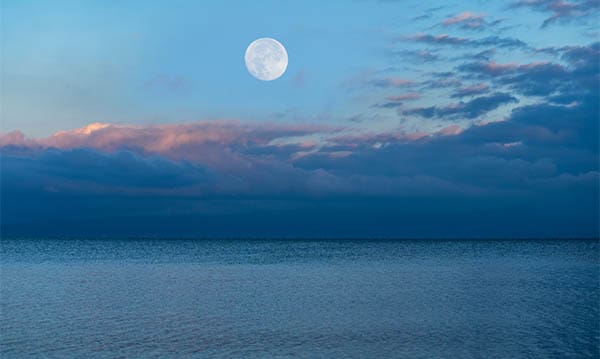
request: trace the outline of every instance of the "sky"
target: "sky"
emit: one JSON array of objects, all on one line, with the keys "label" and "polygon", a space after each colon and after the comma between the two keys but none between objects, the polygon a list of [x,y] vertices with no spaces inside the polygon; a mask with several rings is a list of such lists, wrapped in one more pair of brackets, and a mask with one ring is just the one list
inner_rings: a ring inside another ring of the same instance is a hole
[{"label": "sky", "polygon": [[[416,1],[408,0],[302,1],[118,1],[6,1],[0,2],[0,150],[2,235],[92,236],[243,237],[395,237],[430,238],[597,237],[599,233],[599,179],[600,63],[599,0]],[[253,39],[272,36],[285,46],[290,60],[285,75],[271,82],[258,81],[245,70],[244,52]]]}]

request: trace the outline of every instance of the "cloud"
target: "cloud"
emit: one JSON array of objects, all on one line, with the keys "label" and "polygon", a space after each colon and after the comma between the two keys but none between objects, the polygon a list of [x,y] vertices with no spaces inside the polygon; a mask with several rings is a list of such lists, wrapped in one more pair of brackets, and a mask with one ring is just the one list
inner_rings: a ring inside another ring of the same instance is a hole
[{"label": "cloud", "polygon": [[424,15],[420,15],[412,18],[413,21],[423,20],[427,19],[431,17],[431,14],[422,14]]},{"label": "cloud", "polygon": [[[85,130],[64,132],[60,141],[53,137],[23,142],[23,136],[10,135],[15,142],[3,138],[2,159],[3,233],[87,234],[170,235],[320,235],[345,236],[362,232],[387,236],[486,236],[597,235],[598,156],[597,99],[589,95],[580,104],[570,107],[541,104],[519,107],[505,121],[464,128],[455,125],[445,126],[432,133],[406,133],[401,130],[366,133],[355,133],[318,126],[276,126],[268,124],[205,123],[140,127],[112,125],[91,132]],[[417,225],[426,222],[446,223],[472,218],[472,212],[490,214],[479,218],[477,227],[462,225],[438,232]],[[77,136],[78,141],[64,141],[67,136]],[[549,228],[547,218],[559,218]],[[359,226],[366,221],[378,227]],[[179,134],[188,132],[190,137],[179,138]],[[520,218],[527,218],[527,225],[520,224]],[[50,142],[59,147],[46,147]]]},{"label": "cloud", "polygon": [[386,78],[369,80],[368,83],[373,86],[377,87],[386,88],[392,87],[396,88],[403,87],[408,87],[414,85],[415,83],[414,81],[402,78],[392,77]]},{"label": "cloud", "polygon": [[[335,128],[313,125],[283,125],[268,123],[262,123],[258,125],[246,124],[236,121],[206,121],[186,124],[147,126],[138,126],[94,123],[83,128],[69,131],[61,131],[47,138],[43,138],[35,141],[38,146],[63,149],[82,148],[92,148],[105,151],[115,151],[121,149],[129,150],[143,154],[159,154],[172,159],[195,161],[200,161],[224,167],[228,164],[234,164],[243,160],[233,154],[246,148],[256,146],[267,146],[273,141],[278,140],[283,141],[287,138],[307,136],[311,134],[333,132]],[[228,151],[233,149],[237,151]]]},{"label": "cloud", "polygon": [[11,146],[28,147],[32,147],[37,146],[37,142],[34,140],[26,138],[22,132],[18,131],[13,131],[6,133],[0,133],[0,147]]},{"label": "cloud", "polygon": [[387,99],[391,101],[405,101],[416,100],[420,98],[422,96],[418,93],[412,92],[413,93],[408,93],[400,95],[392,96],[388,96]]},{"label": "cloud", "polygon": [[2,153],[2,167],[5,174],[2,179],[8,187],[32,190],[44,190],[50,192],[87,193],[132,193],[141,194],[148,193],[149,189],[171,191],[183,186],[205,184],[214,179],[209,171],[202,166],[192,164],[186,161],[173,161],[157,155],[141,155],[125,150],[120,150],[109,153],[88,148],[79,148],[63,150],[55,148],[16,152],[5,148]]},{"label": "cloud", "polygon": [[489,60],[496,54],[496,50],[495,48],[491,48],[491,49],[484,50],[475,54],[469,55],[465,57],[471,60]]},{"label": "cloud", "polygon": [[487,62],[473,63],[464,65],[458,68],[467,72],[478,74],[478,78],[492,80],[499,84],[508,85],[514,90],[522,94],[532,96],[543,96],[569,89],[565,88],[572,85],[572,80],[570,71],[560,64],[547,63],[513,64],[500,64],[493,62]]},{"label": "cloud", "polygon": [[545,27],[556,22],[566,22],[590,17],[598,13],[600,6],[600,0],[577,0],[573,1],[561,0],[520,0],[512,4],[512,7],[520,7],[529,8],[540,12],[551,13],[550,17],[544,20],[541,27]]},{"label": "cloud", "polygon": [[485,17],[485,14],[478,14],[470,12],[462,12],[443,21],[442,24],[446,26],[450,25],[467,23],[475,21],[476,25],[480,25]]},{"label": "cloud", "polygon": [[444,106],[439,106],[421,107],[403,110],[401,114],[408,115],[416,115],[427,118],[433,117],[454,119],[461,118],[473,119],[481,116],[506,104],[514,103],[518,102],[516,98],[506,93],[495,93],[488,96],[484,96],[478,97],[466,102],[460,102],[451,104]]},{"label": "cloud", "polygon": [[412,41],[430,44],[451,45],[460,45],[469,43],[469,40],[465,38],[455,37],[445,34],[438,35],[424,34],[418,34],[410,36],[405,36],[404,38]]},{"label": "cloud", "polygon": [[424,89],[452,88],[462,86],[462,82],[458,75],[460,74],[453,72],[441,72],[436,73],[430,73],[430,79],[422,82]]},{"label": "cloud", "polygon": [[560,48],[559,51],[562,52],[562,58],[568,62],[573,68],[573,74],[577,76],[592,76],[590,84],[597,84],[597,78],[599,70],[598,60],[600,59],[600,42],[595,42],[587,46],[569,46]]},{"label": "cloud", "polygon": [[447,34],[434,35],[430,34],[418,34],[414,35],[401,37],[404,39],[415,42],[436,45],[444,45],[446,46],[451,45],[469,47],[474,47],[493,46],[499,48],[526,48],[529,46],[522,41],[514,38],[501,37],[497,36],[490,36],[478,39],[472,39],[461,37],[454,37]]},{"label": "cloud", "polygon": [[459,66],[458,70],[468,75],[474,75],[476,79],[492,81],[499,85],[506,85],[518,93],[530,96],[546,96],[554,94],[573,94],[578,95],[583,91],[596,89],[600,80],[598,73],[598,62],[600,58],[600,43],[594,43],[587,46],[577,46],[565,47],[551,50],[558,54],[566,61],[568,65],[546,62],[538,62],[525,64],[511,63],[497,63],[493,61],[482,61],[467,63]]},{"label": "cloud", "polygon": [[402,106],[403,102],[410,101],[418,100],[421,96],[419,93],[413,92],[412,93],[408,93],[400,95],[390,96],[386,96],[386,102],[379,104],[374,105],[374,107],[385,108],[394,108]]},{"label": "cloud", "polygon": [[460,98],[465,97],[486,94],[489,90],[489,86],[485,83],[479,83],[467,86],[458,89],[454,91],[451,95],[452,98]]},{"label": "cloud", "polygon": [[398,57],[405,60],[409,60],[415,62],[415,63],[430,62],[436,61],[440,59],[439,55],[432,51],[426,50],[390,50],[389,53],[392,57]]},{"label": "cloud", "polygon": [[471,40],[469,44],[473,46],[494,46],[500,48],[528,48],[528,45],[524,42],[518,39],[512,38],[503,37],[495,36],[491,36],[479,39]]},{"label": "cloud", "polygon": [[453,16],[447,18],[441,22],[441,25],[445,27],[456,26],[462,29],[471,30],[479,30],[499,24],[503,20],[496,20],[489,23],[486,20],[486,15],[466,11]]}]

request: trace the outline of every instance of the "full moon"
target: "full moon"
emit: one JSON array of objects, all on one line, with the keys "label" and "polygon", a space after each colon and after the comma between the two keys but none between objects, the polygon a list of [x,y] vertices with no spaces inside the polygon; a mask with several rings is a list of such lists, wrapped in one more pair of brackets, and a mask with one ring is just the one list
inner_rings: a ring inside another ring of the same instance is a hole
[{"label": "full moon", "polygon": [[281,43],[274,39],[270,38],[261,38],[252,42],[247,48],[245,54],[245,64],[250,74],[259,80],[268,81],[274,80],[283,75],[286,70],[288,63],[288,56],[285,48]]}]

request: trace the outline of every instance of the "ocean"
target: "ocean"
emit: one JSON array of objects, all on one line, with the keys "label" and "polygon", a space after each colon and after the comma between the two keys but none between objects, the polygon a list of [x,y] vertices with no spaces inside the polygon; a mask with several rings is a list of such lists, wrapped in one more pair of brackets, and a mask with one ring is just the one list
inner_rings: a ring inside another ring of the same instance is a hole
[{"label": "ocean", "polygon": [[599,242],[595,240],[221,240],[197,239],[1,239],[0,292],[0,358],[259,358],[282,357],[327,358],[599,358],[600,333]]}]

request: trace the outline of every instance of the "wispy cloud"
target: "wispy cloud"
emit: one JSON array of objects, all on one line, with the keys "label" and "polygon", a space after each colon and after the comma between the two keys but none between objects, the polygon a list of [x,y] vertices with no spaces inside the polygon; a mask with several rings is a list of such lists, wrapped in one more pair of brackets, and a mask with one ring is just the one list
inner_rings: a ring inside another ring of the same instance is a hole
[{"label": "wispy cloud", "polygon": [[521,40],[507,37],[491,36],[477,39],[473,39],[461,37],[456,37],[446,34],[435,35],[422,33],[420,34],[405,36],[401,37],[401,39],[427,44],[440,45],[450,45],[470,47],[494,46],[500,48],[526,48],[527,44]]},{"label": "wispy cloud", "polygon": [[518,102],[516,98],[506,93],[495,93],[487,96],[478,97],[466,102],[453,103],[445,106],[437,106],[423,107],[408,109],[401,111],[405,115],[416,115],[427,118],[437,117],[440,118],[464,118],[471,119],[476,118],[496,109],[501,106],[506,104]]},{"label": "wispy cloud", "polygon": [[389,50],[388,53],[393,57],[397,57],[403,60],[409,60],[415,63],[419,63],[436,61],[440,59],[439,55],[435,52],[430,50]]},{"label": "wispy cloud", "polygon": [[587,18],[598,14],[600,9],[600,0],[575,0],[571,1],[565,0],[520,0],[513,3],[511,7],[523,7],[533,9],[533,10],[552,14],[551,16],[544,20],[541,27],[545,27],[553,23],[570,21]]},{"label": "wispy cloud", "polygon": [[452,98],[460,98],[465,97],[486,94],[489,90],[489,85],[482,83],[470,85],[468,86],[462,87],[454,91],[451,95]]},{"label": "wispy cloud", "polygon": [[368,81],[369,84],[376,87],[386,88],[390,88],[409,87],[415,85],[415,81],[410,80],[402,78],[394,77],[386,77],[388,78],[373,79]]},{"label": "wispy cloud", "polygon": [[576,78],[571,77],[570,71],[562,65],[547,62],[523,64],[509,63],[503,64],[492,61],[490,62],[482,62],[470,63],[459,66],[459,70],[476,75],[476,78],[491,80],[500,85],[507,85],[517,92],[527,95],[543,96],[562,91],[571,86]]},{"label": "wispy cloud", "polygon": [[477,27],[482,26],[486,15],[484,14],[478,14],[466,11],[448,18],[443,21],[442,20],[442,24],[446,26],[458,24],[465,24],[466,26]]},{"label": "wispy cloud", "polygon": [[482,30],[499,24],[503,21],[500,19],[489,22],[486,19],[487,15],[482,13],[477,13],[466,11],[447,18],[441,22],[441,25],[445,27],[458,27],[462,29],[471,30]]},{"label": "wispy cloud", "polygon": [[385,108],[394,108],[401,107],[404,102],[418,100],[421,96],[419,93],[413,92],[412,93],[408,93],[400,95],[388,96],[386,98],[386,102],[374,105],[374,107]]}]

